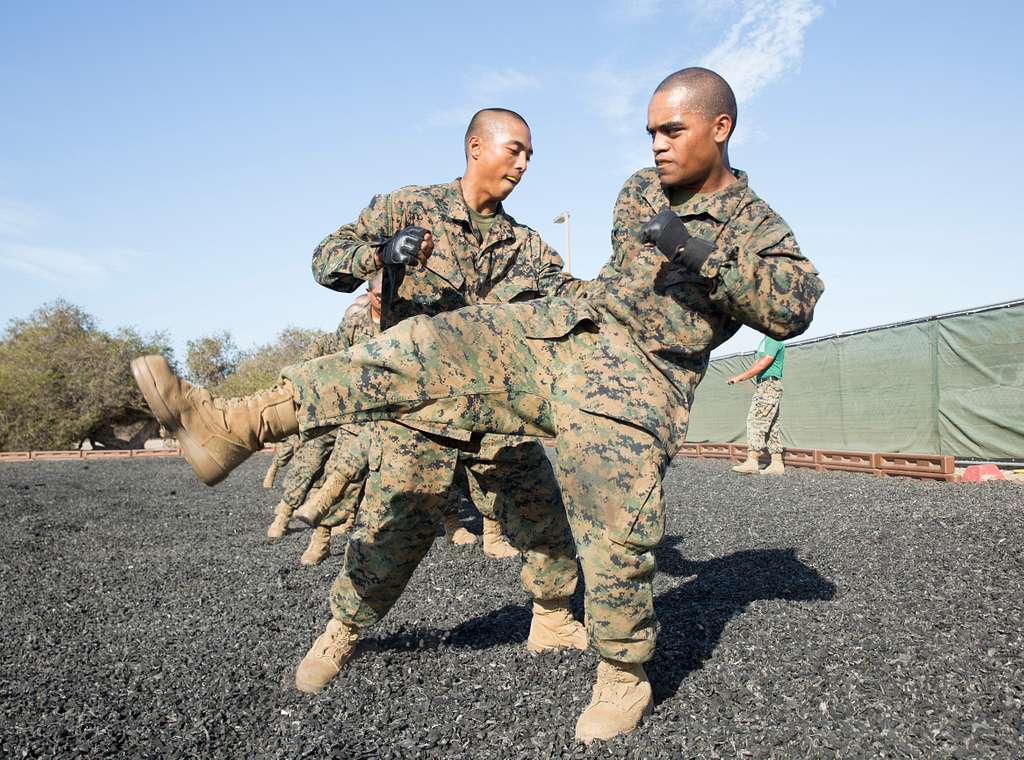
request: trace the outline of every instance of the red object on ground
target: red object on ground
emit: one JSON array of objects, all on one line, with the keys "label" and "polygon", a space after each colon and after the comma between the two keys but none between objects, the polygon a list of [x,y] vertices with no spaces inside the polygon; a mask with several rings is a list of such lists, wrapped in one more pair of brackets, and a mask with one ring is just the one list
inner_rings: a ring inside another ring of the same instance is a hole
[{"label": "red object on ground", "polygon": [[966,468],[961,478],[961,482],[978,482],[990,480],[1005,480],[1005,477],[1000,469],[995,464],[984,464],[982,465],[973,465]]}]

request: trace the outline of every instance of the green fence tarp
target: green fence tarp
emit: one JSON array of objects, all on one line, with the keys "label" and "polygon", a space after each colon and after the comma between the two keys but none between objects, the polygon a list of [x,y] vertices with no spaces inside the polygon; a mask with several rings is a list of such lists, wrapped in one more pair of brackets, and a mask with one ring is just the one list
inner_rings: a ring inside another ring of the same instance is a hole
[{"label": "green fence tarp", "polygon": [[[786,347],[781,436],[786,446],[804,448],[951,454],[960,458],[1024,460],[1024,301],[992,308],[858,332]],[[745,418],[753,390],[751,382],[729,387],[724,379],[745,370],[752,362],[752,354],[715,359],[696,393],[688,436],[688,442],[745,442]]]}]

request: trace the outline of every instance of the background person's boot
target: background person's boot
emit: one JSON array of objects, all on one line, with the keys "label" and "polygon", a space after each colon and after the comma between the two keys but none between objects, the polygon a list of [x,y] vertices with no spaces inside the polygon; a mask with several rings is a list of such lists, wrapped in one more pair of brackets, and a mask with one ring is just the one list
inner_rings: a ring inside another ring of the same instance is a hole
[{"label": "background person's boot", "polygon": [[773,453],[771,456],[771,462],[766,468],[760,471],[760,475],[783,475],[785,472],[782,453]]},{"label": "background person's boot", "polygon": [[358,638],[358,628],[346,624],[333,618],[328,624],[323,634],[318,637],[299,665],[295,677],[295,685],[298,690],[307,693],[318,693],[336,675],[353,654]]},{"label": "background person's boot", "polygon": [[652,690],[642,665],[638,663],[628,663],[602,658],[597,669],[597,679],[590,704],[581,715],[576,724],[576,739],[588,745],[596,740],[605,740],[633,731],[644,717],[651,714],[653,707]]},{"label": "background person's boot", "polygon": [[500,521],[483,516],[483,550],[486,556],[499,559],[510,558],[519,556],[518,550],[510,544],[501,529]]},{"label": "background person's boot", "polygon": [[275,457],[267,471],[262,484],[264,489],[273,489],[274,483],[279,467],[278,461]]},{"label": "background person's boot", "polygon": [[312,527],[317,526],[323,518],[329,514],[334,504],[344,489],[346,481],[339,476],[331,474],[325,480],[320,489],[311,492],[303,504],[294,512],[293,516]]},{"label": "background person's boot", "polygon": [[330,541],[332,533],[331,528],[322,526],[318,526],[313,529],[309,544],[303,553],[300,558],[300,564],[304,566],[314,566],[320,564],[324,559],[330,555]]},{"label": "background person's boot", "polygon": [[754,451],[749,451],[747,455],[747,459],[741,464],[731,468],[733,471],[742,474],[756,474],[759,470],[758,463],[760,452]]},{"label": "background person's boot", "polygon": [[558,649],[587,649],[587,637],[585,627],[573,617],[566,598],[546,600],[534,600],[532,608],[533,613],[527,647],[530,652],[537,653]]},{"label": "background person's boot", "polygon": [[458,514],[443,514],[443,524],[446,536],[450,543],[457,545],[471,545],[476,543],[477,537],[461,525]]},{"label": "background person's boot", "polygon": [[292,507],[282,499],[276,506],[274,511],[275,515],[274,519],[267,530],[267,537],[270,539],[278,539],[284,536],[287,531],[288,525],[293,512]]},{"label": "background person's boot", "polygon": [[268,442],[279,441],[298,430],[292,385],[288,382],[249,396],[234,398],[215,398],[205,389],[192,385],[175,375],[162,355],[149,355],[132,360],[131,367],[134,378],[152,412],[170,435],[176,437],[185,457],[200,480],[211,486],[220,482],[237,466]]}]

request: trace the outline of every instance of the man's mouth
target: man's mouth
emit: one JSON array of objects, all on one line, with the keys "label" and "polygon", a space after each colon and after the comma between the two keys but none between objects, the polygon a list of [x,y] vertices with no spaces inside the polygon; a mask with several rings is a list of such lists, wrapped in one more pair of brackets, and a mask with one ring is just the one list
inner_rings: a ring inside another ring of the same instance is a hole
[{"label": "man's mouth", "polygon": [[509,181],[514,185],[518,184],[520,178],[513,175],[505,175],[504,178]]}]

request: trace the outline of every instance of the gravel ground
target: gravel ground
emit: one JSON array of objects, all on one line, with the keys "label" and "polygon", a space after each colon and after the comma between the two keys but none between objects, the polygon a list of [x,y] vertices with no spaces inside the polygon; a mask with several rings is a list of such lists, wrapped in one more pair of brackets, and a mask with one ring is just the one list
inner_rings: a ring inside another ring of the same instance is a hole
[{"label": "gravel ground", "polygon": [[735,478],[725,462],[681,460],[667,477],[668,531],[658,552],[657,607],[663,626],[655,659],[647,666],[657,701],[654,715],[635,734],[586,749],[573,743],[574,720],[589,701],[595,658],[582,652],[530,657],[524,646],[529,620],[514,561],[490,561],[476,549],[436,543],[393,612],[366,635],[359,654],[324,693],[308,698],[292,689],[294,667],[328,618],[325,595],[339,558],[309,570],[296,564],[308,534],[297,530],[278,543],[264,540],[275,496],[258,487],[269,458],[260,455],[217,490],[199,486],[182,460],[0,464],[0,616],[0,757],[382,757],[550,758],[563,757],[1022,757],[1024,687],[1024,487],[1008,483],[957,486],[847,474],[792,471],[785,479]]}]

